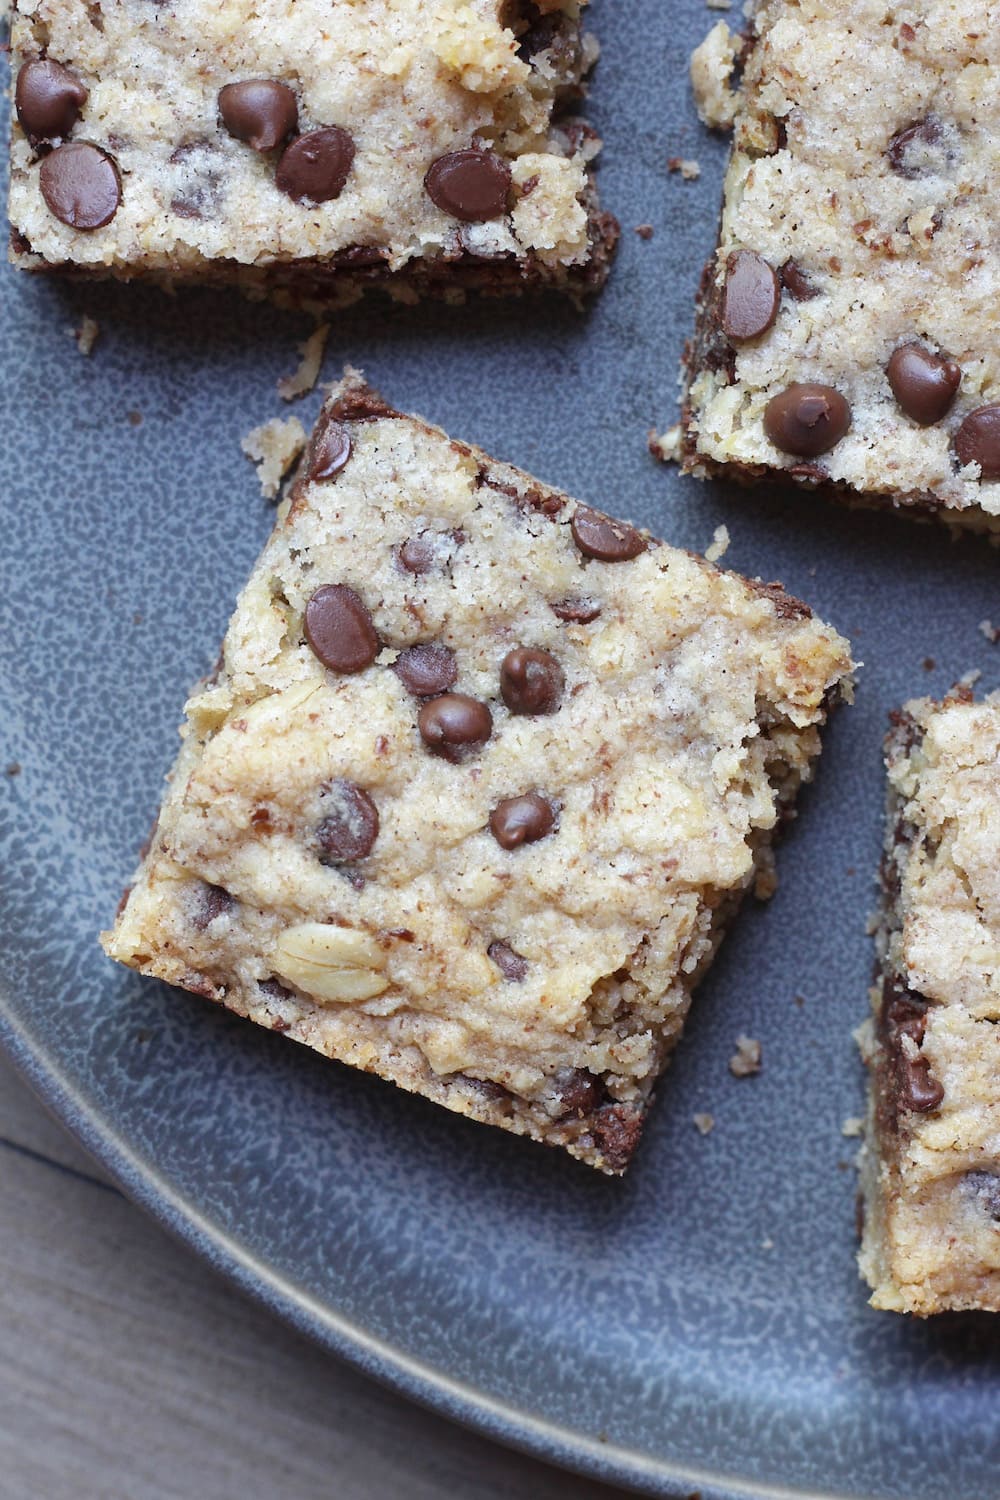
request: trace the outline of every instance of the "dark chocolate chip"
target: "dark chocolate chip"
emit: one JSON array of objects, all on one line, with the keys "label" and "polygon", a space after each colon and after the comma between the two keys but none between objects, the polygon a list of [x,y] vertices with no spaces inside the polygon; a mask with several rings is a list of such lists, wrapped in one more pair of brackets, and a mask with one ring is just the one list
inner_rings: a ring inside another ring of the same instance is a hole
[{"label": "dark chocolate chip", "polygon": [[293,998],[293,991],[272,976],[257,981],[259,991],[272,1000],[285,1001]]},{"label": "dark chocolate chip", "polygon": [[315,482],[331,479],[345,467],[352,453],[352,442],[347,430],[337,422],[330,421],[321,430],[312,443],[308,469],[308,478]]},{"label": "dark chocolate chip", "polygon": [[642,1133],[644,1117],[634,1106],[619,1104],[607,1104],[600,1107],[590,1123],[590,1129],[603,1156],[606,1165],[612,1172],[623,1172],[627,1167],[635,1151]]},{"label": "dark chocolate chip", "polygon": [[170,211],[180,217],[191,220],[201,220],[205,218],[204,209],[205,205],[200,194],[194,193],[187,196],[180,194],[174,196],[170,202]]},{"label": "dark chocolate chip", "polygon": [[603,1081],[596,1075],[584,1069],[570,1069],[556,1075],[554,1079],[562,1104],[561,1119],[572,1115],[581,1118],[592,1114],[607,1097]]},{"label": "dark chocolate chip", "polygon": [[374,845],[379,831],[379,812],[370,795],[355,783],[341,778],[329,783],[323,790],[323,806],[326,814],[316,829],[316,837],[321,851],[320,863],[330,865],[366,858]]},{"label": "dark chocolate chip", "polygon": [[979,465],[983,481],[1000,479],[1000,404],[990,404],[972,411],[964,420],[955,434],[953,441],[954,450],[961,464],[975,463]]},{"label": "dark chocolate chip", "polygon": [[904,178],[913,179],[945,172],[950,164],[950,157],[944,142],[940,121],[931,116],[926,119],[911,125],[896,134],[890,142],[886,153],[892,170]]},{"label": "dark chocolate chip", "polygon": [[813,383],[795,383],[771,399],[765,411],[764,430],[770,441],[784,453],[804,457],[816,457],[827,452],[841,440],[851,425],[851,410],[845,398],[832,387]]},{"label": "dark chocolate chip", "polygon": [[428,538],[419,537],[410,538],[399,547],[397,555],[400,565],[407,571],[415,575],[425,574],[433,567],[434,553],[433,545]]},{"label": "dark chocolate chip", "polygon": [[385,265],[389,258],[389,251],[381,246],[369,245],[354,245],[333,253],[329,258],[329,263],[335,267],[365,268]]},{"label": "dark chocolate chip", "polygon": [[786,592],[783,585],[780,581],[763,582],[758,580],[745,580],[753,592],[759,596],[768,598],[772,602],[778,619],[808,619],[812,617],[812,610],[807,604]]},{"label": "dark chocolate chip", "polygon": [[468,148],[443,155],[433,162],[424,179],[426,191],[434,204],[445,213],[465,222],[478,223],[495,219],[505,214],[511,183],[511,172],[507,163],[490,151]]},{"label": "dark chocolate chip", "polygon": [[501,940],[494,940],[487,949],[488,956],[499,968],[504,978],[516,982],[523,980],[527,975],[529,967],[528,961],[505,942]]},{"label": "dark chocolate chip", "polygon": [[204,931],[213,920],[222,915],[231,911],[236,904],[235,898],[222,886],[205,883],[196,891],[191,918],[192,925],[199,931]]},{"label": "dark chocolate chip", "polygon": [[559,601],[550,601],[550,607],[555,615],[564,622],[586,624],[598,618],[601,613],[601,606],[593,599],[570,596]]},{"label": "dark chocolate chip", "polygon": [[68,142],[57,147],[42,161],[40,169],[40,188],[46,204],[55,217],[72,228],[79,230],[93,230],[108,224],[116,213],[121,201],[121,187],[117,167],[111,157],[95,146],[82,142]]},{"label": "dark chocolate chip", "polygon": [[794,300],[799,301],[810,300],[822,294],[821,290],[812,281],[800,265],[794,259],[790,259],[781,266],[780,275],[783,286]]},{"label": "dark chocolate chip", "polygon": [[922,1046],[926,1030],[928,1005],[922,996],[910,990],[900,974],[890,971],[884,977],[880,1019],[880,1026],[890,1060],[894,1069],[899,1106],[917,1112],[927,1112],[937,1108],[943,1099],[944,1089],[931,1074],[929,1060],[921,1055],[911,1056],[903,1039],[907,1037],[914,1048]]},{"label": "dark chocolate chip", "polygon": [[963,1181],[963,1189],[972,1196],[978,1206],[995,1221],[1000,1222],[1000,1171],[972,1170],[965,1174]]},{"label": "dark chocolate chip", "polygon": [[555,50],[555,55],[551,60],[552,69],[558,73],[565,70],[567,57],[573,55],[578,34],[577,28],[565,13],[542,14],[536,5],[527,6],[528,29],[518,37],[518,56],[524,61],[531,63],[542,53]]},{"label": "dark chocolate chip", "polygon": [[298,111],[295,93],[287,84],[272,79],[249,79],[225,85],[218,94],[218,106],[222,120],[229,134],[251,146],[255,151],[266,152],[274,149],[297,129]]},{"label": "dark chocolate chip", "polygon": [[489,739],[492,733],[492,716],[487,705],[464,694],[448,693],[424,704],[418,715],[418,728],[425,745],[432,751],[450,759],[456,759],[464,751],[479,747]]},{"label": "dark chocolate chip", "polygon": [[926,1024],[927,1002],[919,995],[909,989],[900,975],[890,970],[884,975],[879,1019],[883,1034],[889,1047],[896,1048],[898,1041],[897,1033],[905,1030],[918,1045],[922,1042]]},{"label": "dark chocolate chip", "polygon": [[552,713],[558,708],[564,684],[563,670],[556,658],[546,651],[520,646],[507,653],[501,665],[500,674],[501,697],[512,714],[525,715],[538,715]]},{"label": "dark chocolate chip", "polygon": [[78,78],[60,63],[46,59],[36,59],[23,64],[18,73],[15,91],[15,104],[18,120],[31,141],[50,140],[68,135],[77,121],[88,96],[88,90]]},{"label": "dark chocolate chip", "polygon": [[280,191],[298,203],[320,203],[337,199],[344,188],[354,160],[355,146],[352,136],[338,125],[312,131],[298,137],[287,147],[279,160],[275,175],[275,182]]},{"label": "dark chocolate chip", "polygon": [[553,810],[549,802],[538,793],[529,793],[502,800],[491,813],[489,821],[490,830],[498,843],[506,850],[513,850],[524,844],[533,843],[545,837],[552,831],[555,820]]},{"label": "dark chocolate chip", "polygon": [[484,1100],[496,1107],[500,1108],[503,1114],[509,1116],[511,1112],[510,1107],[513,1096],[509,1089],[493,1080],[487,1079],[481,1079],[464,1074],[454,1075],[463,1082]]},{"label": "dark chocolate chip", "polygon": [[321,586],[313,593],[306,606],[304,621],[305,634],[311,648],[323,665],[336,672],[347,674],[362,671],[374,661],[380,647],[370,613],[360,597],[353,589],[341,584]]},{"label": "dark chocolate chip", "polygon": [[895,350],[888,363],[887,374],[895,398],[902,411],[919,425],[928,426],[941,421],[952,406],[962,378],[961,368],[956,362],[934,353],[917,343],[908,343]]},{"label": "dark chocolate chip", "polygon": [[448,646],[432,643],[423,643],[412,646],[401,652],[394,665],[394,669],[402,682],[415,697],[434,697],[446,693],[454,684],[458,675],[454,652]]},{"label": "dark chocolate chip", "polygon": [[587,506],[578,505],[571,520],[571,531],[578,549],[587,557],[607,562],[615,562],[633,559],[646,550],[647,542],[636,529]]},{"label": "dark chocolate chip", "polygon": [[727,338],[734,342],[743,342],[757,338],[773,326],[780,304],[781,286],[775,271],[763,257],[751,250],[739,250],[728,257],[722,304],[722,329]]},{"label": "dark chocolate chip", "polygon": [[931,1075],[929,1060],[923,1056],[911,1057],[901,1050],[899,1057],[899,1071],[901,1102],[914,1112],[925,1113],[935,1110],[943,1100],[944,1092],[942,1085]]}]

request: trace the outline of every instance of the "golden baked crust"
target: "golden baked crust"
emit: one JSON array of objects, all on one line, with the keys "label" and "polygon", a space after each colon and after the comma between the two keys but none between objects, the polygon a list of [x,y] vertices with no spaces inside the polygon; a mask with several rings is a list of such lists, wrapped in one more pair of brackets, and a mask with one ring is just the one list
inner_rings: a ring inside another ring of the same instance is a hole
[{"label": "golden baked crust", "polygon": [[[693,985],[710,960],[726,919],[769,856],[768,842],[819,748],[818,728],[851,669],[847,643],[776,586],[756,585],[618,525],[417,419],[396,414],[352,376],[328,401],[290,498],[234,612],[217,675],[189,701],[182,750],[151,846],[105,949],[121,962],[206,995],[318,1049],[477,1118],[560,1145],[605,1171],[622,1172],[635,1146],[654,1083],[681,1030]],[[432,647],[431,676],[493,716],[489,739],[442,757],[424,739],[412,647]],[[344,600],[349,589],[370,613],[373,636],[352,601],[357,670],[333,670],[317,658],[316,598]],[[509,696],[510,652],[542,653],[542,700],[530,711]],[[516,797],[531,827],[523,842],[510,842],[509,806]],[[330,815],[347,828],[337,851],[329,858]],[[309,477],[333,453],[333,478]]]}]

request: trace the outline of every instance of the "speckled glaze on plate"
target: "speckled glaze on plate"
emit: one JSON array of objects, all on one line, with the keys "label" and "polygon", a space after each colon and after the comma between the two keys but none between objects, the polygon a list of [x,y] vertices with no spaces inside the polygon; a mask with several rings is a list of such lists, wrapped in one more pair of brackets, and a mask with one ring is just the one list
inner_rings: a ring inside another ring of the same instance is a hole
[{"label": "speckled glaze on plate", "polygon": [[[235,596],[270,525],[239,437],[280,408],[274,381],[294,367],[305,322],[222,295],[66,285],[2,271],[0,493],[5,514],[0,603],[0,764],[21,772],[0,777],[0,1034],[36,1089],[140,1202],[230,1278],[339,1354],[437,1409],[547,1458],[652,1494],[986,1500],[1000,1493],[1000,1321],[955,1315],[922,1325],[871,1311],[855,1272],[853,1142],[840,1127],[861,1110],[862,1082],[850,1032],[864,1010],[871,955],[864,933],[881,830],[880,745],[888,709],[910,694],[942,690],[971,667],[998,685],[1000,653],[976,628],[1000,612],[996,553],[980,542],[799,498],[697,485],[647,457],[646,429],[673,419],[676,369],[701,265],[713,245],[725,145],[700,129],[686,95],[686,55],[714,17],[699,0],[595,0],[594,19],[605,45],[590,112],[605,136],[602,196],[623,220],[622,252],[604,297],[583,317],[562,306],[395,309],[372,303],[334,320],[325,372],[353,360],[398,404],[680,544],[702,549],[725,522],[734,567],[784,581],[851,636],[865,665],[858,702],[832,725],[819,777],[780,853],[781,888],[767,907],[747,906],[702,991],[628,1180],[612,1182],[545,1150],[468,1123],[108,963],[97,948],[158,798],[186,688],[211,665]],[[761,1076],[735,1081],[726,1067],[739,1031],[762,1039]],[[87,361],[67,333],[86,311],[100,321],[100,342]],[[699,183],[666,173],[672,155],[701,160]],[[717,1122],[703,1139],[691,1119],[704,1110]],[[320,392],[297,408],[308,425]]]}]

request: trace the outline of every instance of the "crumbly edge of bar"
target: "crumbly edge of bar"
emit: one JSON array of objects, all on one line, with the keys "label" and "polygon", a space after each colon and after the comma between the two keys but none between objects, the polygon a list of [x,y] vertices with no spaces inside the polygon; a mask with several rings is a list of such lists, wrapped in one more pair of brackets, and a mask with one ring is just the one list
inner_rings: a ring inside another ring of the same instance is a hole
[{"label": "crumbly edge of bar", "polygon": [[[609,1098],[589,1108],[554,1119],[539,1102],[522,1099],[492,1081],[462,1075],[436,1076],[416,1048],[403,1048],[385,1037],[372,1053],[372,1034],[365,1034],[366,1057],[355,1060],[343,1046],[335,1052],[323,1046],[322,1006],[282,984],[277,995],[256,988],[251,995],[231,987],[224,990],[202,975],[188,971],[181,962],[151,964],[140,956],[115,952],[115,931],[101,935],[105,950],[129,966],[225,1005],[228,1009],[337,1059],[372,1073],[468,1117],[558,1147],[608,1175],[622,1176],[636,1150],[658,1078],[680,1038],[694,989],[710,965],[729,922],[759,875],[770,876],[773,840],[795,815],[794,804],[801,782],[810,778],[813,761],[796,774],[779,761],[771,772],[779,809],[775,827],[755,834],[753,866],[740,889],[704,892],[702,909],[712,908],[708,947],[696,970],[682,979],[683,998],[662,1027],[657,1063],[648,1076],[641,1100],[624,1105]],[[397,412],[351,371],[337,398],[325,406],[311,440],[314,444],[329,423],[401,418],[440,436],[479,466],[480,481],[542,515],[556,517],[568,500],[564,494],[466,444],[460,443],[418,418]],[[812,616],[810,608],[777,585],[742,579],[744,585],[771,600],[779,619],[804,619]],[[189,738],[183,746],[171,776],[163,808],[182,795],[190,773],[202,753],[203,744]],[[814,724],[799,732],[808,735],[850,691],[850,678],[844,678],[830,693]],[[134,881],[139,885],[147,865],[156,859],[160,834],[155,829]],[[764,740],[772,729],[789,730],[785,719],[772,723],[764,703],[759,721]],[[303,480],[295,478],[286,503],[293,510]],[[717,571],[692,553],[706,570]],[[124,912],[131,886],[119,910]],[[306,455],[299,469],[305,474]]]},{"label": "crumbly edge of bar", "polygon": [[[765,481],[772,485],[857,509],[887,511],[918,522],[941,521],[954,528],[1000,538],[1000,516],[991,515],[977,505],[959,509],[948,506],[931,493],[895,489],[887,485],[884,490],[859,490],[845,483],[831,480],[820,465],[804,460],[789,466],[724,462],[699,451],[697,413],[692,398],[693,387],[702,373],[726,370],[729,384],[735,373],[735,353],[721,329],[722,286],[717,281],[719,233],[714,251],[704,266],[696,298],[694,330],[683,351],[681,365],[682,398],[680,419],[682,472],[702,479],[721,478],[750,488]],[[750,27],[745,31],[740,66],[744,68],[758,41]],[[720,233],[725,205],[725,182],[719,218]],[[732,166],[732,157],[726,173],[726,183]]]},{"label": "crumbly edge of bar", "polygon": [[[902,989],[917,1008],[926,1001],[908,986],[889,957],[891,936],[904,926],[899,876],[916,831],[906,820],[904,802],[890,780],[888,787],[884,847],[879,873],[880,900],[876,933],[876,961],[871,998],[873,1011],[858,1030],[857,1038],[862,1058],[869,1075],[864,1139],[859,1158],[858,1218],[861,1243],[857,1259],[862,1276],[872,1289],[872,1307],[925,1317],[946,1311],[1000,1311],[1000,1276],[990,1290],[971,1297],[957,1296],[932,1284],[901,1286],[894,1277],[887,1219],[890,1202],[899,1186],[897,1161],[908,1130],[900,1116],[900,1082],[888,1029],[887,1009],[893,993]],[[920,745],[925,730],[906,708],[892,714],[892,727],[886,741],[886,763],[889,768]],[[972,701],[972,689],[956,688],[939,706]]]},{"label": "crumbly edge of bar", "polygon": [[435,300],[460,300],[471,293],[489,298],[557,291],[579,301],[599,292],[607,279],[621,230],[615,215],[599,208],[593,183],[587,193],[589,256],[577,265],[550,264],[534,256],[488,258],[465,253],[452,260],[442,256],[413,262],[397,272],[389,271],[381,257],[371,262],[372,249],[362,246],[349,247],[325,260],[315,259],[247,266],[230,261],[206,261],[194,270],[145,269],[140,265],[94,269],[43,260],[15,230],[10,233],[9,260],[20,269],[78,280],[139,280],[169,289],[180,286],[232,286],[253,298],[269,298],[294,306],[346,307],[371,291],[383,291],[397,301],[413,302],[425,297]]}]

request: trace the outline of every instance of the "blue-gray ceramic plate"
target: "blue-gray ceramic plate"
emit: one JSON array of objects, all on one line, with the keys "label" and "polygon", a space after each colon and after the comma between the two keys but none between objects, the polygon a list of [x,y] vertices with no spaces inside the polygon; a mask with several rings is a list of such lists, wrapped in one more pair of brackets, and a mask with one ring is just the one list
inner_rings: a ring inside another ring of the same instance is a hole
[{"label": "blue-gray ceramic plate", "polygon": [[[700,486],[648,458],[646,429],[673,420],[676,369],[701,265],[713,243],[725,146],[701,130],[687,100],[686,56],[712,17],[700,0],[595,0],[604,49],[591,110],[606,139],[602,194],[623,220],[622,252],[607,291],[585,317],[565,308],[386,309],[373,303],[334,319],[326,373],[353,360],[399,404],[683,545],[702,549],[725,522],[735,567],[784,581],[852,637],[865,664],[858,703],[831,727],[820,776],[780,854],[781,888],[768,906],[746,908],[700,996],[629,1179],[612,1182],[543,1149],[473,1125],[108,963],[97,948],[159,797],[186,688],[211,665],[235,596],[271,519],[238,443],[249,427],[278,412],[275,379],[292,368],[306,324],[231,296],[68,285],[0,271],[2,574],[0,581],[0,763],[20,772],[0,776],[0,1031],[33,1085],[137,1200],[236,1282],[335,1351],[415,1397],[539,1455],[652,1493],[981,1500],[999,1493],[1000,1338],[988,1319],[946,1317],[923,1325],[870,1311],[855,1269],[853,1152],[841,1123],[860,1112],[863,1087],[850,1031],[864,1013],[871,956],[864,932],[879,844],[882,733],[890,706],[978,667],[995,687],[1000,655],[976,627],[999,612],[996,553],[976,541],[794,498]],[[726,1067],[739,1031],[762,1040],[763,1073],[737,1082]],[[100,322],[99,344],[86,360],[69,336],[86,311]],[[668,156],[699,158],[700,182],[667,174]],[[716,1128],[703,1139],[691,1121],[711,1112]]]}]

